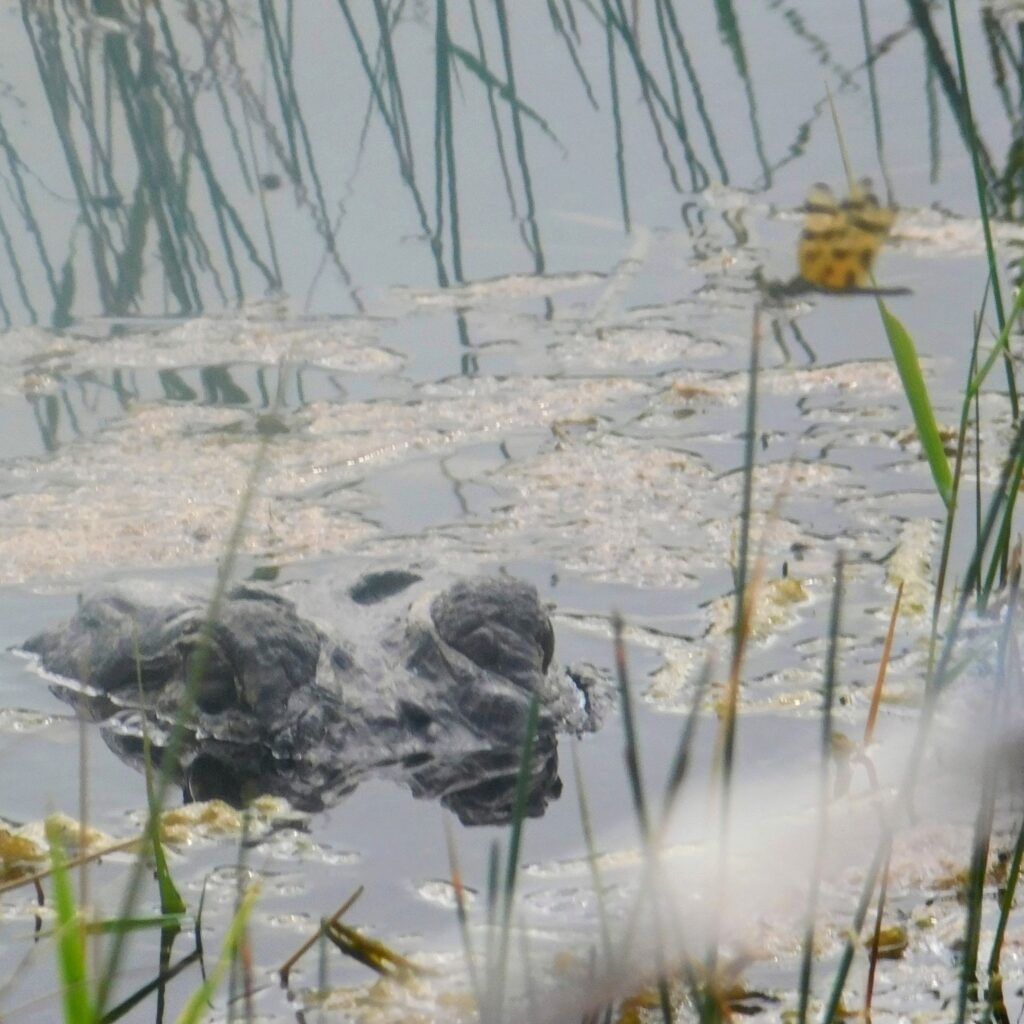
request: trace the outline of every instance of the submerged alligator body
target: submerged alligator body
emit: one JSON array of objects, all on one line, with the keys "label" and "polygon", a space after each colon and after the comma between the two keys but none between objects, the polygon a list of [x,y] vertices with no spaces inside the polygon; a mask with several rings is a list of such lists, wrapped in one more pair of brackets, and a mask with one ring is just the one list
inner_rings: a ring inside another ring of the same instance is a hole
[{"label": "submerged alligator body", "polygon": [[302,810],[328,807],[370,774],[404,781],[417,796],[437,797],[466,823],[496,823],[510,818],[531,702],[536,695],[540,712],[529,767],[528,812],[536,816],[559,791],[557,732],[594,729],[596,673],[586,667],[562,673],[553,667],[554,636],[550,619],[533,586],[504,576],[458,578],[439,591],[413,571],[366,572],[350,582],[303,583],[286,594],[244,584],[229,592],[212,627],[206,625],[207,601],[194,595],[171,595],[153,582],[123,585],[84,596],[71,620],[31,638],[24,645],[56,679],[55,690],[92,720],[102,721],[105,740],[124,759],[141,764],[143,731],[162,755],[181,709],[190,704],[180,755],[172,769],[190,799],[220,797],[236,804],[262,792],[284,796]]}]

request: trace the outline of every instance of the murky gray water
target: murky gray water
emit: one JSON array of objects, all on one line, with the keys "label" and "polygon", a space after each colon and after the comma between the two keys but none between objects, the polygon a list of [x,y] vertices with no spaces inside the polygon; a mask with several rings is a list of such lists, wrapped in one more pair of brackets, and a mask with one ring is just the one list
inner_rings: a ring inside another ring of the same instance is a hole
[{"label": "murky gray water", "polygon": [[[531,580],[556,604],[560,654],[610,664],[610,609],[624,613],[650,773],[663,778],[699,668],[710,651],[727,664],[750,342],[763,279],[791,278],[806,187],[844,177],[825,90],[831,88],[854,167],[903,208],[877,266],[879,283],[912,289],[889,303],[917,340],[941,425],[954,426],[986,270],[972,174],[944,74],[953,56],[928,53],[913,4],[868,3],[869,60],[859,10],[797,3],[671,5],[567,2],[510,11],[505,41],[499,3],[451,5],[447,72],[436,62],[437,12],[433,4],[349,5],[111,5],[104,19],[32,2],[0,13],[3,253],[0,257],[0,647],[67,615],[79,587],[130,573],[203,580],[222,553],[246,478],[265,439],[269,458],[243,541],[244,571],[306,564],[329,573],[331,557],[416,554],[468,570],[499,565]],[[888,685],[898,698],[919,693],[941,511],[872,299],[812,296],[762,310],[755,533],[769,587],[788,575],[797,588],[771,605],[748,655],[741,705],[753,715],[740,740],[751,774],[815,740],[834,556],[842,548],[848,561],[839,695],[846,728],[860,728],[898,578],[908,587]],[[342,805],[256,847],[248,862],[266,878],[254,939],[261,979],[358,883],[367,886],[356,920],[403,948],[458,960],[454,916],[432,883],[448,875],[441,811],[382,783],[363,786]],[[20,824],[57,809],[77,814],[79,727],[22,660],[0,654],[0,816]],[[978,135],[1003,200],[996,229],[1004,262],[1016,257],[1022,237],[1008,151],[1020,128],[1014,92],[993,55],[1019,54],[1014,13],[961,5]],[[618,835],[631,820],[617,724],[582,744],[584,775],[600,836]],[[142,782],[90,736],[90,820],[118,836],[137,826]],[[566,748],[564,798],[526,833],[527,893],[545,866],[580,857],[582,844]],[[47,949],[0,1002],[5,1020],[36,1019],[56,987]],[[996,373],[982,402],[981,482],[995,482],[1011,417]],[[193,902],[207,869],[234,862],[234,838],[204,843],[176,866]],[[2,922],[0,978],[13,973],[31,927],[24,894]],[[482,888],[493,829],[459,833],[465,877]],[[909,968],[888,987],[894,1016],[929,986]],[[234,885],[221,870],[211,945],[231,913]],[[273,1020],[290,1013],[282,994],[267,988],[257,1006]],[[365,971],[332,959],[329,978],[365,983]],[[953,562],[962,566],[975,529],[963,516]],[[98,885],[117,893],[123,865],[100,868]],[[177,1007],[196,982],[187,973],[169,998]],[[137,969],[152,972],[156,952],[143,941]],[[916,969],[940,954],[922,938]],[[792,990],[764,967],[758,984]],[[381,38],[375,7],[396,21]],[[1006,955],[1021,962],[1020,928]]]}]

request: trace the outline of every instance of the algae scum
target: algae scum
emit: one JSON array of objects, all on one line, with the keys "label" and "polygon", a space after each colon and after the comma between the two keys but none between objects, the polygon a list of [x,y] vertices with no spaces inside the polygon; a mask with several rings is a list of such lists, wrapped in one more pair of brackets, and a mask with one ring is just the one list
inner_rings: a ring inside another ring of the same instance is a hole
[{"label": "algae scum", "polygon": [[[944,516],[873,298],[769,287],[794,275],[808,187],[845,178],[825,86],[832,92],[855,175],[870,174],[881,205],[901,208],[873,268],[889,305],[915,337],[939,425],[952,451],[988,271],[969,142],[988,190],[1003,292],[1011,290],[1019,244],[1019,10],[1012,5],[959,5],[974,122],[967,115],[945,12],[917,2],[851,5],[560,1],[544,5],[278,2],[55,5],[27,0],[0,11],[0,322],[0,771],[0,866],[11,872],[47,863],[43,818],[58,812],[73,847],[83,809],[97,849],[137,836],[145,824],[145,785],[10,647],[71,615],[81,588],[139,576],[194,591],[212,587],[255,465],[261,468],[237,551],[236,575],[287,588],[324,587],[359,563],[515,574],[553,603],[558,660],[592,662],[614,683],[612,609],[621,613],[649,815],[654,821],[694,699],[703,700],[662,878],[644,859],[618,709],[597,734],[560,745],[561,798],[524,826],[515,900],[488,905],[488,877],[510,848],[507,827],[460,828],[449,812],[377,777],[315,815],[264,799],[244,818],[224,804],[174,808],[164,826],[171,871],[193,916],[202,904],[203,966],[210,972],[245,886],[260,886],[249,925],[249,968],[217,991],[207,1019],[462,1020],[475,1014],[467,935],[490,1020],[503,995],[509,1019],[577,1019],[597,1001],[632,997],[614,1019],[662,1018],[654,976],[665,967],[672,1012],[685,1021],[708,976],[704,945],[722,941],[712,985],[725,1004],[775,1020],[797,1010],[809,880],[820,879],[810,1015],[820,1018],[878,837],[869,773],[897,789],[921,705]],[[917,820],[892,850],[885,920],[889,954],[873,977],[873,1019],[955,1020],[966,910],[961,900],[979,789],[977,700],[943,720],[943,756],[926,760]],[[814,865],[822,706],[837,551],[846,563],[833,700],[836,731],[859,741],[898,585],[904,588],[871,768],[853,759],[849,792],[835,796],[833,844]],[[0,1019],[60,1020],[62,985],[51,938],[53,899],[24,886],[0,894]],[[734,646],[752,339],[759,337],[750,566],[759,594],[742,663],[728,885],[720,879],[713,771]],[[190,919],[168,952],[152,927],[132,935],[106,1006],[131,1021],[174,1020],[201,983]],[[949,579],[961,580],[975,543],[974,482],[984,506],[998,486],[1015,424],[1005,375],[997,365],[977,399],[980,445],[953,534]],[[392,979],[321,942],[278,983],[277,970],[360,885],[364,893],[342,920],[433,972],[409,979],[402,963],[363,955]],[[983,958],[992,945],[1020,786],[1001,801],[980,917]],[[119,915],[133,852],[124,848],[75,879],[95,919]],[[1003,938],[1004,1020],[1021,1015],[1024,937],[1018,912]],[[972,682],[1003,673],[998,620],[970,623]],[[843,999],[849,1010],[864,1006],[869,955],[859,947]],[[100,970],[110,940],[88,940],[90,969]],[[147,881],[135,916],[151,916],[160,901]],[[984,308],[981,353],[991,351],[996,315]],[[664,913],[636,912],[653,885]]]}]

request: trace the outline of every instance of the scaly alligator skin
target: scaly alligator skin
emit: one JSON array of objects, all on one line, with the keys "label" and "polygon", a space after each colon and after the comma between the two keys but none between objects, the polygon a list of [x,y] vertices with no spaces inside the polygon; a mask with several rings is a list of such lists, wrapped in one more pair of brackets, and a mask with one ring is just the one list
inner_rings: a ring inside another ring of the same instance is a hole
[{"label": "scaly alligator skin", "polygon": [[395,569],[361,574],[353,581],[294,585],[294,598],[258,586],[240,585],[230,591],[213,626],[206,629],[207,601],[195,595],[174,595],[154,582],[122,585],[83,596],[72,619],[31,638],[24,645],[57,680],[54,689],[91,719],[102,722],[106,741],[124,759],[141,764],[143,717],[158,756],[166,749],[174,721],[189,704],[181,751],[172,771],[192,800],[217,796],[238,804],[264,791],[284,796],[302,810],[329,807],[371,773],[403,781],[417,796],[439,798],[466,823],[496,823],[510,818],[531,699],[539,699],[539,721],[530,764],[529,813],[538,815],[559,791],[556,733],[596,728],[599,676],[587,667],[561,673],[552,667],[554,639],[550,618],[532,585],[502,576],[458,578],[439,590],[413,571]]}]

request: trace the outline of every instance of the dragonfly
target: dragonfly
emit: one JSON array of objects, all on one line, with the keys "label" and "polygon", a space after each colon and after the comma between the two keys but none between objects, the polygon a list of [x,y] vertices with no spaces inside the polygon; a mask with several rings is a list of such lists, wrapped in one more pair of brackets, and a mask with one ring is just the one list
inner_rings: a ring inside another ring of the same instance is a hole
[{"label": "dragonfly", "polygon": [[889,235],[897,212],[895,207],[881,205],[868,178],[852,184],[849,195],[841,201],[827,184],[817,183],[810,188],[803,208],[805,217],[797,252],[798,274],[788,282],[768,282],[765,287],[769,294],[785,297],[815,291],[833,294],[859,294],[882,295],[906,294],[909,289],[877,287],[873,279],[873,269],[879,252]]}]

